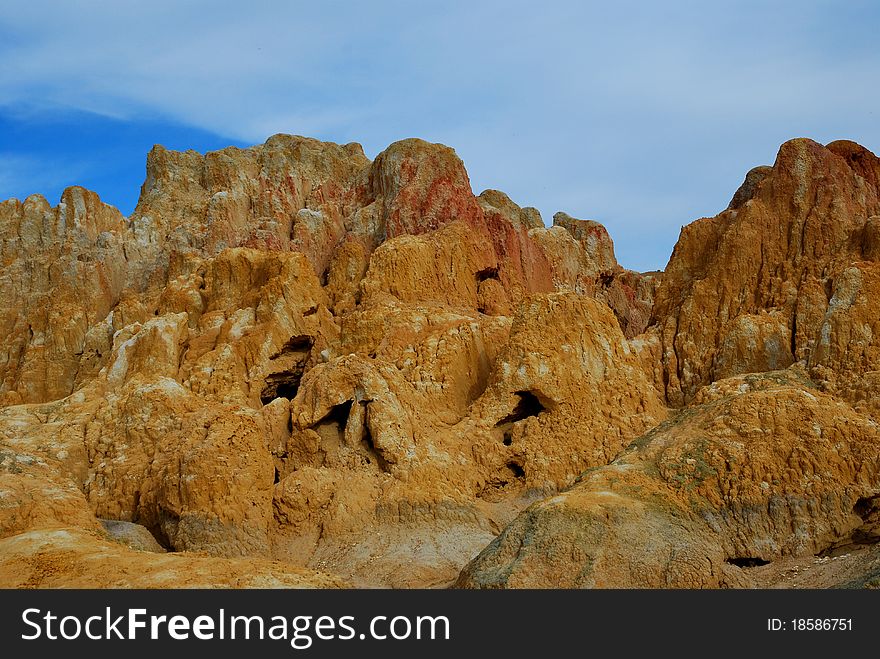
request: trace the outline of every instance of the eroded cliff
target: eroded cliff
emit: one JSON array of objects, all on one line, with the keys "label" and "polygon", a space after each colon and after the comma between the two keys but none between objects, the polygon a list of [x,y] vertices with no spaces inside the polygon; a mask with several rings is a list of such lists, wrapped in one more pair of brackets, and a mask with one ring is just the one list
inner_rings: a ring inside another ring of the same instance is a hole
[{"label": "eroded cliff", "polygon": [[17,586],[269,585],[504,586],[741,586],[772,581],[762,566],[854,545],[864,565],[878,535],[880,477],[878,292],[880,288],[880,160],[859,145],[795,140],[782,146],[776,164],[751,171],[726,211],[685,227],[665,273],[640,274],[618,266],[609,234],[600,224],[558,213],[547,228],[538,213],[493,190],[474,196],[463,164],[450,148],[415,139],[395,143],[370,162],[357,144],[339,145],[280,134],[255,147],[210,153],[151,151],[138,207],[128,219],[82,188],[69,188],[54,209],[39,195],[0,204],[0,405],[0,583]]}]

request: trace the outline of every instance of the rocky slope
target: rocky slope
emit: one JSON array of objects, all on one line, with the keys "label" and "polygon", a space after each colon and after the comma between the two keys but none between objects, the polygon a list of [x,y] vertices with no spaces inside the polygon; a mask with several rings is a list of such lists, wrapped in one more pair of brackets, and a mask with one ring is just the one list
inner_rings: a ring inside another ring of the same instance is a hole
[{"label": "rocky slope", "polygon": [[[82,188],[69,188],[54,209],[40,196],[0,203],[0,483],[0,586],[424,586],[507,587],[811,585],[770,570],[788,560],[815,567],[817,584],[873,579],[873,545],[880,534],[880,314],[880,160],[859,145],[795,140],[782,146],[776,164],[751,171],[726,211],[686,226],[665,273],[639,274],[619,267],[605,227],[558,212],[547,228],[536,210],[520,207],[498,190],[474,196],[464,166],[450,148],[413,139],[395,143],[370,162],[360,147],[279,135],[256,147],[203,154],[152,149],[138,207],[128,219]],[[832,571],[821,561],[850,547],[861,556]]]}]

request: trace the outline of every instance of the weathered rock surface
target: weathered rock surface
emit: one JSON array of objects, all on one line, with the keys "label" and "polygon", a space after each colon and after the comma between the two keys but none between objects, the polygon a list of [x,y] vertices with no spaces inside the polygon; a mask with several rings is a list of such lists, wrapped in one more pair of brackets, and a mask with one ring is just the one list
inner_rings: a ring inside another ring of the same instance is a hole
[{"label": "weathered rock surface", "polygon": [[166,551],[156,540],[155,538],[146,527],[134,523],[117,520],[101,520],[101,523],[105,530],[111,538],[127,546],[132,549],[162,553]]},{"label": "weathered rock surface", "polygon": [[75,187],[66,189],[59,205],[53,209],[41,195],[32,195],[23,202],[9,200],[0,204],[0,349],[0,405],[51,400],[63,397],[96,373],[94,354],[99,359],[103,346],[89,331],[105,318],[116,304],[125,284],[124,218],[116,209],[101,203],[95,193]]},{"label": "weathered rock surface", "polygon": [[468,587],[661,587],[694,588],[756,585],[748,574],[752,567],[790,556],[817,555],[832,548],[878,537],[875,518],[880,487],[880,428],[875,422],[815,389],[798,370],[724,379],[701,391],[697,401],[637,441],[609,465],[585,472],[574,488],[529,507],[465,569],[457,585]]},{"label": "weathered rock surface", "polygon": [[338,579],[276,562],[252,559],[228,559],[189,554],[166,554],[132,550],[79,529],[59,528],[31,531],[0,540],[0,573],[4,587],[13,588],[321,588],[340,588],[346,585]]},{"label": "weathered rock surface", "polygon": [[668,401],[677,407],[693,398],[700,386],[729,375],[782,367],[799,360],[813,359],[838,280],[857,262],[875,258],[876,222],[870,219],[880,213],[880,158],[853,142],[839,141],[823,146],[805,138],[783,143],[773,167],[752,170],[726,210],[714,218],[704,218],[684,228],[663,277],[653,312],[662,346],[663,385]]},{"label": "weathered rock surface", "polygon": [[553,269],[557,286],[562,285],[604,301],[614,312],[626,337],[631,339],[640,334],[647,328],[661,273],[640,273],[622,268],[617,262],[612,241],[605,227],[593,220],[578,220],[563,212],[554,214],[553,227],[562,227],[574,238],[575,244],[565,235],[553,231],[536,234],[536,238],[546,244],[554,240],[557,244],[549,252],[555,255]]},{"label": "weathered rock surface", "polygon": [[[824,147],[806,139],[784,143],[774,166],[752,169],[726,211],[685,227],[656,294],[651,327],[631,343],[668,401],[680,411],[633,443],[607,466],[585,472],[576,486],[527,508],[462,573],[457,583],[461,587],[714,587],[871,585],[876,582],[876,548],[880,510],[877,337],[880,304],[875,237],[880,162],[871,152],[850,142],[836,142]],[[784,566],[804,566],[803,576],[794,579]],[[848,557],[836,567],[827,562]]]},{"label": "weathered rock surface", "polygon": [[[152,149],[138,207],[128,219],[82,188],[69,188],[55,209],[39,196],[0,203],[0,546],[0,586],[289,586],[587,586],[713,587],[788,584],[771,566],[856,544],[869,557],[878,532],[880,384],[878,164],[873,154],[853,143],[798,140],[783,145],[775,166],[753,169],[725,212],[685,227],[666,273],[635,273],[618,265],[609,233],[600,224],[558,213],[546,228],[539,213],[492,189],[474,196],[465,168],[451,148],[418,140],[398,141],[370,162],[358,144],[339,145],[279,134],[260,146],[203,154]],[[816,563],[817,584],[870,576],[871,558],[832,572]]]}]

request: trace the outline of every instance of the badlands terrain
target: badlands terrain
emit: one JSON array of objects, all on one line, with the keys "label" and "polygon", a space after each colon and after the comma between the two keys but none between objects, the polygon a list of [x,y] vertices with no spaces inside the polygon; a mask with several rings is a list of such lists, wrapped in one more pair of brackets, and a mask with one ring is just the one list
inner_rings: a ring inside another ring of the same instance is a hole
[{"label": "badlands terrain", "polygon": [[359,147],[277,134],[261,146],[203,154],[152,149],[138,206],[128,218],[84,188],[69,187],[54,208],[40,194],[0,205],[0,587],[346,587],[577,588],[872,587],[880,583],[880,161],[857,143],[793,140],[781,145],[775,164],[750,170],[725,211],[685,226],[664,272],[638,273],[620,267],[604,226],[557,212],[548,228],[538,213],[491,189],[474,196],[465,168],[451,148],[414,139],[394,143],[371,162]]}]

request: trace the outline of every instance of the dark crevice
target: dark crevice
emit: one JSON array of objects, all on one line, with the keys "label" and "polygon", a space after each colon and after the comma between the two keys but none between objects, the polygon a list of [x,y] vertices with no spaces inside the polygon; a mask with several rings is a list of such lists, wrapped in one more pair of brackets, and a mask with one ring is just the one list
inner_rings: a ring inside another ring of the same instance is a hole
[{"label": "dark crevice", "polygon": [[866,523],[872,522],[876,523],[880,521],[880,495],[871,497],[863,497],[858,499],[853,508],[853,513],[857,515]]},{"label": "dark crevice", "polygon": [[[367,401],[356,402],[348,400],[331,408],[327,414],[310,427],[324,438],[333,438],[334,445],[339,449],[346,443],[349,450],[354,449],[367,464],[375,465],[382,471],[389,472],[389,463],[385,458],[381,449],[377,447],[372,435],[368,421]],[[353,405],[359,405],[364,406],[364,414],[354,416],[363,419],[360,429],[360,438],[352,437],[346,438],[347,428]]]},{"label": "dark crevice", "polygon": [[512,489],[512,485],[521,485],[525,479],[525,472],[521,464],[517,461],[511,460],[501,469],[496,477],[487,480],[477,496],[488,501],[497,501],[505,496],[505,491]]},{"label": "dark crevice", "polygon": [[536,417],[547,409],[533,392],[525,391],[520,391],[515,393],[519,400],[511,413],[500,420],[495,425],[498,427],[508,424],[518,422],[530,417]]},{"label": "dark crevice", "polygon": [[289,399],[289,400],[294,398],[298,389],[298,380],[296,381],[287,381],[280,383],[277,389],[277,397],[283,397]]},{"label": "dark crevice", "polygon": [[280,474],[278,469],[277,466],[274,470],[274,484],[278,484],[280,481]]},{"label": "dark crevice", "polygon": [[140,490],[136,490],[134,494],[134,499],[132,508],[134,511],[131,521],[134,523],[140,523],[139,519],[140,517],[140,508],[141,494]]},{"label": "dark crevice", "polygon": [[318,306],[312,306],[307,309],[302,313],[303,317],[307,317],[316,314],[318,310]]},{"label": "dark crevice", "polygon": [[175,534],[180,521],[180,516],[172,511],[160,507],[157,514],[158,519],[154,525],[148,525],[147,527],[159,544],[169,552],[178,551],[172,542],[170,535],[166,530],[167,529],[173,534]]},{"label": "dark crevice", "polygon": [[171,553],[176,551],[172,545],[168,537],[161,528],[159,525],[152,527],[146,527],[157,542],[165,551]]},{"label": "dark crevice", "polygon": [[381,451],[375,445],[369,427],[365,420],[363,427],[364,434],[361,440],[361,445],[367,454],[367,460],[371,465],[374,461],[381,470],[387,472],[388,470],[388,463],[383,456]]},{"label": "dark crevice", "polygon": [[833,296],[834,288],[834,282],[831,277],[827,277],[823,282],[823,285],[826,297],[827,302],[830,303],[830,301]]},{"label": "dark crevice", "polygon": [[289,367],[270,374],[264,379],[264,385],[260,395],[261,401],[264,405],[278,398],[286,398],[291,400],[296,396],[309,354],[314,344],[314,338],[307,335],[298,335],[292,337],[283,345],[279,351],[270,357],[270,362],[285,358],[279,366],[287,366]]},{"label": "dark crevice", "polygon": [[475,276],[477,283],[485,281],[489,279],[499,280],[499,271],[498,267],[488,267],[483,269],[482,269],[475,273]]},{"label": "dark crevice", "polygon": [[880,543],[880,495],[858,498],[852,512],[862,520],[862,524],[851,532],[849,536],[839,539],[815,555],[821,557],[833,557]]},{"label": "dark crevice", "polygon": [[511,446],[512,444],[512,433],[509,431],[505,431],[503,434],[503,445],[507,446]]},{"label": "dark crevice", "polygon": [[598,278],[598,282],[602,288],[607,288],[611,286],[614,280],[614,273],[601,273]]},{"label": "dark crevice", "polygon": [[314,337],[306,335],[298,335],[292,337],[284,344],[280,350],[270,357],[270,360],[275,360],[285,355],[295,353],[304,353],[303,357],[311,350],[314,344]]},{"label": "dark crevice", "polygon": [[757,557],[733,557],[726,559],[726,563],[742,568],[752,568],[767,565],[771,562]]},{"label": "dark crevice", "polygon": [[521,465],[514,461],[511,461],[506,464],[506,469],[512,474],[513,478],[520,480],[525,479],[525,471]]},{"label": "dark crevice", "polygon": [[260,396],[262,404],[265,405],[278,398],[285,398],[291,401],[296,395],[304,370],[302,365],[298,365],[293,369],[271,374],[265,378],[264,385]]},{"label": "dark crevice", "polygon": [[343,403],[333,406],[326,416],[321,419],[317,425],[322,425],[331,423],[335,423],[338,427],[340,432],[343,432],[347,424],[353,401],[349,400]]}]

